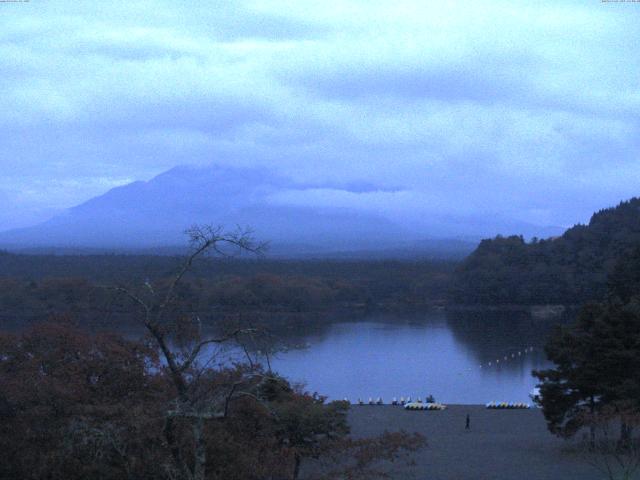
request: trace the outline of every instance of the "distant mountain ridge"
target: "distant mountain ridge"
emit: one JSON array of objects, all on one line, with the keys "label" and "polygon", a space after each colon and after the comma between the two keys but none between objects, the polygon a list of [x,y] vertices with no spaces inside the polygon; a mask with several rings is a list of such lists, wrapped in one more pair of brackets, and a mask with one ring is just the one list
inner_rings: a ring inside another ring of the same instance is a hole
[{"label": "distant mountain ridge", "polygon": [[304,184],[262,168],[247,168],[214,165],[206,167],[175,167],[145,182],[139,181],[118,187],[66,211],[48,221],[32,227],[0,232],[0,248],[28,250],[54,247],[60,249],[157,249],[185,245],[184,230],[194,224],[215,224],[232,228],[236,225],[252,227],[257,238],[270,241],[278,255],[291,251],[300,255],[334,252],[349,256],[359,251],[374,252],[386,251],[392,257],[400,250],[424,255],[433,250],[446,251],[452,249],[442,244],[444,240],[453,238],[454,256],[466,255],[487,231],[505,231],[508,227],[516,228],[524,233],[544,230],[525,223],[492,218],[458,218],[442,214],[429,216],[419,227],[404,219],[387,217],[350,208],[291,205],[274,199],[281,192],[298,192],[303,195],[307,189],[341,190],[355,194],[385,190],[366,183],[354,183],[342,185]]},{"label": "distant mountain ridge", "polygon": [[337,208],[320,209],[268,204],[266,200],[270,194],[285,188],[300,188],[296,183],[265,170],[221,167],[202,168],[176,167],[146,182],[135,182],[113,189],[37,226],[0,233],[0,244],[16,246],[99,247],[126,247],[141,248],[184,244],[183,231],[194,223],[224,225],[232,228],[236,225],[251,226],[257,236],[278,242],[287,240],[301,242],[323,243],[333,239],[339,246],[360,237],[380,241],[384,230],[400,230],[400,227],[385,219]]},{"label": "distant mountain ridge", "polygon": [[621,257],[640,245],[640,198],[635,197],[614,207],[603,209],[593,214],[588,225],[577,225],[569,229],[561,236],[550,239],[527,242],[520,236],[499,237],[481,242],[477,248],[458,268],[455,274],[452,299],[455,303],[472,304],[578,304],[602,298],[606,291],[607,276]]}]

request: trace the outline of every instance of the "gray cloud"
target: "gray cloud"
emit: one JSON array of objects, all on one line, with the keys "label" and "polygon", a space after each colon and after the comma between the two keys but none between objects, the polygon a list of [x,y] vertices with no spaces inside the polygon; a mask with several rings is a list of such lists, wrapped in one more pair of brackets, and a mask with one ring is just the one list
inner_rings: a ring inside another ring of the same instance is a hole
[{"label": "gray cloud", "polygon": [[12,217],[1,219],[7,228],[32,222],[131,180],[145,180],[178,164],[214,164],[268,167],[309,187],[307,191],[285,192],[273,198],[280,202],[336,205],[416,217],[436,214],[498,214],[545,224],[568,224],[585,219],[591,211],[638,193],[640,125],[639,52],[629,46],[640,43],[639,9],[634,6],[566,1],[524,2],[359,2],[216,2],[216,6],[170,2],[75,2],[71,4],[36,2],[2,5],[0,24],[0,170],[0,200],[13,206]]}]

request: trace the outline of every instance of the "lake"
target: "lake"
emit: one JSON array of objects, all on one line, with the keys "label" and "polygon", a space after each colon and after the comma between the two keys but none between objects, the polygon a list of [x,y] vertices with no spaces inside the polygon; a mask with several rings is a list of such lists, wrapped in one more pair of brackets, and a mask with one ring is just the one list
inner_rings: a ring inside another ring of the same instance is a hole
[{"label": "lake", "polygon": [[543,321],[518,312],[432,312],[407,316],[377,314],[355,321],[342,321],[293,331],[281,332],[289,343],[297,346],[278,353],[271,359],[273,369],[291,380],[304,383],[308,391],[316,391],[333,399],[347,398],[353,402],[380,396],[388,403],[393,397],[424,397],[430,394],[439,402],[458,404],[474,404],[495,401],[530,402],[528,394],[537,384],[530,371],[550,366],[543,351],[543,346],[554,322]]},{"label": "lake", "polygon": [[[304,384],[306,390],[324,395],[333,400],[347,398],[352,402],[380,397],[387,403],[394,397],[422,397],[433,395],[437,401],[453,404],[483,404],[491,401],[530,402],[529,393],[537,383],[530,371],[550,366],[543,350],[548,334],[559,320],[549,321],[537,319],[522,311],[475,310],[471,311],[435,311],[402,315],[398,314],[340,315],[333,318],[323,317],[289,322],[287,327],[273,328],[272,335],[278,345],[270,360],[273,369],[292,381]],[[232,348],[211,348],[208,353],[219,356],[213,363],[224,364],[232,360],[244,360],[244,353]],[[130,338],[138,338],[144,333],[140,326],[119,329]]]}]

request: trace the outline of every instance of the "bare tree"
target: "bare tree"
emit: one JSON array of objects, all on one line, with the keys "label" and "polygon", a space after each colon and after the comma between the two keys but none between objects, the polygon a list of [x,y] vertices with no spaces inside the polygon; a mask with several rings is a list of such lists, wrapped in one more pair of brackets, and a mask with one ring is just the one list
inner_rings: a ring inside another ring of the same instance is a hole
[{"label": "bare tree", "polygon": [[[241,339],[241,335],[250,335],[256,332],[248,328],[239,328],[218,336],[207,336],[203,331],[199,316],[179,315],[175,309],[179,301],[178,289],[197,259],[211,253],[221,256],[227,256],[242,253],[260,254],[267,248],[265,244],[255,242],[250,231],[241,229],[229,232],[220,227],[204,226],[194,226],[186,231],[190,241],[190,251],[176,274],[165,285],[154,285],[149,281],[137,288],[119,286],[114,288],[128,297],[139,309],[141,322],[162,356],[176,393],[176,398],[166,412],[164,433],[173,461],[170,476],[188,480],[204,480],[206,476],[207,453],[204,432],[206,421],[226,417],[231,399],[238,396],[252,396],[250,385],[255,384],[255,375],[259,373],[255,362],[249,358],[250,368],[227,385],[221,386],[202,381],[211,362],[210,347]],[[189,422],[192,439],[192,458],[188,459],[177,436],[176,425],[177,420]]]},{"label": "bare tree", "polygon": [[[404,452],[410,452],[424,445],[422,437],[401,432],[363,440],[349,440],[346,417],[347,405],[342,402],[325,403],[325,398],[293,390],[287,381],[271,371],[267,350],[269,341],[263,342],[262,331],[241,323],[216,336],[207,335],[203,330],[199,317],[191,311],[182,307],[184,280],[197,259],[209,253],[226,256],[244,252],[261,255],[266,245],[254,242],[249,231],[240,229],[230,233],[218,227],[196,226],[188,230],[191,249],[176,274],[167,281],[147,282],[134,288],[119,286],[114,288],[137,306],[140,321],[161,357],[174,393],[164,413],[163,436],[171,455],[164,474],[171,480],[204,480],[208,477],[207,466],[214,459],[208,458],[207,440],[213,430],[206,427],[209,422],[226,419],[230,414],[230,402],[240,397],[251,400],[271,421],[274,444],[281,448],[281,461],[277,468],[282,470],[293,459],[291,476],[298,478],[302,458],[334,457],[341,460],[331,466],[347,479],[366,474],[371,479],[375,473],[370,466],[378,460],[394,460]],[[231,371],[215,369],[213,348],[233,341],[246,356],[247,364]],[[258,347],[265,357],[269,369],[265,372],[250,352]]]}]

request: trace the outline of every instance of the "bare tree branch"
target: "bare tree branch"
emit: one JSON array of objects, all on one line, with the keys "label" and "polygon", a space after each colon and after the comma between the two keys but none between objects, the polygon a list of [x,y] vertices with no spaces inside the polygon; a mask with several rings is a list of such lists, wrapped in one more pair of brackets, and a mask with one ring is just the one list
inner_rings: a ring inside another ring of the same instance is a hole
[{"label": "bare tree branch", "polygon": [[249,333],[253,331],[252,329],[239,329],[235,331],[220,338],[212,338],[199,342],[194,348],[189,356],[182,364],[179,368],[180,371],[183,372],[189,369],[193,363],[197,358],[204,347],[210,344],[221,344],[229,341],[236,338],[239,334],[244,333]]},{"label": "bare tree branch", "polygon": [[[211,251],[222,256],[229,256],[224,246],[235,248],[241,253],[246,252],[259,255],[266,249],[266,244],[254,242],[251,230],[238,227],[234,232],[226,232],[221,227],[195,225],[185,232],[189,237],[191,252],[186,258],[162,295],[146,280],[143,286],[151,297],[149,302],[121,285],[113,289],[123,294],[144,310],[143,324],[156,343],[164,358],[178,395],[174,407],[167,411],[164,432],[175,466],[175,471],[192,480],[205,480],[206,452],[204,441],[204,419],[223,418],[228,414],[229,402],[238,395],[250,395],[258,401],[257,395],[239,389],[244,386],[249,390],[255,387],[255,381],[250,378],[243,378],[233,383],[228,391],[223,386],[217,385],[218,389],[208,382],[201,382],[205,369],[194,372],[191,370],[206,345],[219,344],[238,339],[239,335],[255,333],[255,329],[238,329],[219,338],[201,339],[202,331],[200,323],[196,335],[199,340],[184,359],[174,353],[170,345],[169,330],[163,326],[163,318],[178,298],[176,291],[187,273],[192,270],[195,260]],[[190,418],[195,449],[191,464],[187,463],[176,435],[174,421],[175,417]],[[250,361],[251,369],[255,370],[255,365]]]}]

